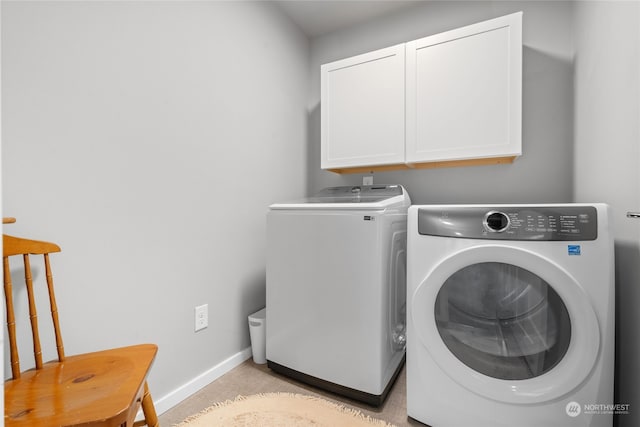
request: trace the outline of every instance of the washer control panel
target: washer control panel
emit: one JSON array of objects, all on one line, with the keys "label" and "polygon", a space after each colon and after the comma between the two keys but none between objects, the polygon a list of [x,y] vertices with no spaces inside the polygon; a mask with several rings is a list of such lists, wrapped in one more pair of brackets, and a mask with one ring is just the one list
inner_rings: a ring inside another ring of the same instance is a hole
[{"label": "washer control panel", "polygon": [[551,206],[498,206],[494,207],[476,206],[425,206],[418,209],[418,230],[420,234],[449,237],[499,240],[535,240],[558,241],[574,241],[595,240],[597,236],[597,209],[592,206],[557,205]]}]

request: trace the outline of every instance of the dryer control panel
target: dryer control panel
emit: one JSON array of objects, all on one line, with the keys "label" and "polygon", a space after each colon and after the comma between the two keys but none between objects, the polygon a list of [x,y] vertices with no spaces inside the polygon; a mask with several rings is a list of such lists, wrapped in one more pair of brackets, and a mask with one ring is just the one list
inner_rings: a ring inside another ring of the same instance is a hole
[{"label": "dryer control panel", "polygon": [[523,205],[519,206],[452,206],[434,206],[423,207],[418,210],[418,230],[420,234],[446,237],[499,240],[581,241],[597,240],[597,209],[592,206],[574,206],[570,205],[536,206]]}]

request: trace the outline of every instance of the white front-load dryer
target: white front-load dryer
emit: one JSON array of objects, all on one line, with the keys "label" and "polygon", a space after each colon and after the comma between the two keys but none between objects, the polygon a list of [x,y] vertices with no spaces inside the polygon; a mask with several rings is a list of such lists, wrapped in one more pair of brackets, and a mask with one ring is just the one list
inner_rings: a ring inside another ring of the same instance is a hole
[{"label": "white front-load dryer", "polygon": [[410,207],[408,217],[407,278],[407,410],[410,417],[434,427],[496,426],[525,427],[611,426],[616,407],[613,403],[614,346],[614,280],[613,243],[609,228],[608,207],[602,204],[568,204],[564,205],[427,205]]}]

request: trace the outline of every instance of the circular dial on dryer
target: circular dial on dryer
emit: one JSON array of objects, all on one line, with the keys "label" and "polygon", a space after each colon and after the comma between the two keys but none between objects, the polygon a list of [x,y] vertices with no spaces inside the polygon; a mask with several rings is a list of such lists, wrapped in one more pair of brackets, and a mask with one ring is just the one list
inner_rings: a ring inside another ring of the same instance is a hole
[{"label": "circular dial on dryer", "polygon": [[485,215],[483,223],[485,227],[488,231],[495,232],[503,232],[509,227],[510,223],[509,217],[505,213],[496,211],[490,211]]}]

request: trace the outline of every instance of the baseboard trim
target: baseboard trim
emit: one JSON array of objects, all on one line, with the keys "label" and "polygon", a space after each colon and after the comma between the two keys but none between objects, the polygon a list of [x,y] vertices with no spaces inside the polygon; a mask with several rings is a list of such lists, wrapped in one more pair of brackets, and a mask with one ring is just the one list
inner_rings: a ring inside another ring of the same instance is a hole
[{"label": "baseboard trim", "polygon": [[251,357],[252,353],[251,347],[248,347],[243,350],[235,354],[177,388],[166,395],[154,400],[156,411],[159,415],[169,410],[184,400],[197,392]]}]

